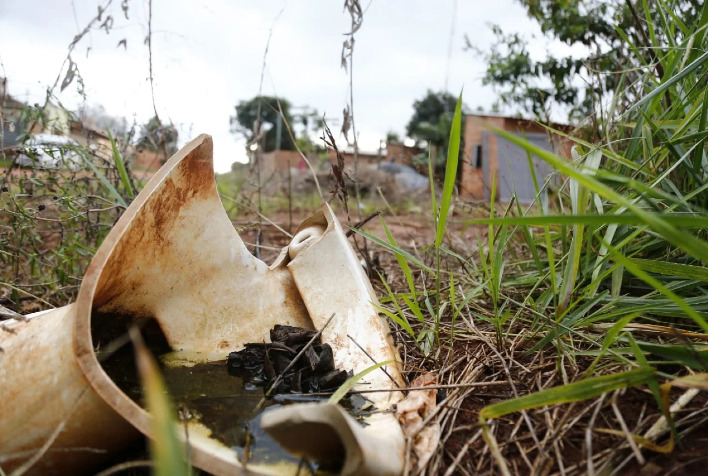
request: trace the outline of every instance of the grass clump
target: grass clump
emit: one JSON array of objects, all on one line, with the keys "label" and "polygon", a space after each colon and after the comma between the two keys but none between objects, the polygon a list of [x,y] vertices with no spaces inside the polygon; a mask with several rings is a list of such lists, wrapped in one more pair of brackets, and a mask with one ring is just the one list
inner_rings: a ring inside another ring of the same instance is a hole
[{"label": "grass clump", "polygon": [[136,183],[127,167],[114,138],[110,136],[110,153],[103,154],[88,146],[65,146],[80,158],[81,167],[76,170],[65,168],[50,170],[16,167],[11,160],[4,172],[0,194],[0,287],[10,292],[3,296],[4,304],[25,313],[66,304],[75,299],[85,270],[98,247],[137,192]]},{"label": "grass clump", "polygon": [[[413,373],[425,368],[437,371],[439,380],[461,385],[447,397],[448,407],[440,412],[440,420],[447,431],[432,467],[463,468],[466,472],[497,471],[514,474],[553,470],[568,474],[593,473],[599,466],[610,472],[647,461],[646,450],[666,451],[696,428],[707,428],[708,416],[701,406],[687,418],[669,412],[677,397],[667,390],[677,381],[682,388],[704,389],[708,368],[708,290],[706,277],[708,218],[706,123],[708,115],[705,41],[695,42],[708,26],[706,13],[693,25],[682,27],[663,3],[657,5],[672,31],[680,26],[685,30],[681,42],[667,46],[666,40],[655,36],[653,46],[665,74],[659,81],[650,67],[633,90],[642,90],[635,104],[623,111],[611,109],[598,123],[606,140],[593,144],[555,130],[575,142],[571,161],[540,148],[516,135],[490,127],[495,133],[523,148],[529,155],[548,162],[557,172],[546,183],[536,180],[537,200],[524,210],[519,203],[495,204],[493,187],[489,218],[457,219],[477,229],[480,237],[477,253],[465,254],[443,246],[450,200],[456,169],[456,154],[449,155],[441,205],[433,198],[436,231],[434,244],[416,254],[399,246],[384,224],[386,238],[374,241],[393,252],[402,274],[400,293],[385,285],[384,313],[400,326],[399,339],[412,345],[407,364]],[[501,402],[490,404],[463,386],[474,379],[505,388],[494,395]],[[463,421],[479,431],[468,431],[463,442],[454,434]],[[480,456],[464,463],[463,455],[475,448]],[[596,428],[603,410],[611,414]],[[477,423],[465,413],[480,415]],[[663,420],[663,431],[654,427]]]}]

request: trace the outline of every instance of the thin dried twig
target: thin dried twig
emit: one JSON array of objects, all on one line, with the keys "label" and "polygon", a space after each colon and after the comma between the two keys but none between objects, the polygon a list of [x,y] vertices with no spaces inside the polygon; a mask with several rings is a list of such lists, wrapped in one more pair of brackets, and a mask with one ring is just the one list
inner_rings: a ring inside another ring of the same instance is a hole
[{"label": "thin dried twig", "polygon": [[349,196],[344,177],[349,178],[344,169],[344,158],[337,146],[334,137],[325,120],[323,119],[324,134],[321,138],[327,147],[335,151],[336,161],[331,164],[331,171],[334,178],[334,188],[331,192],[332,196],[337,198],[342,202],[347,214],[348,220],[350,222],[348,200]]},{"label": "thin dried twig", "polygon": [[613,394],[612,401],[611,405],[614,413],[619,422],[623,432],[624,432],[627,442],[631,448],[634,455],[638,463],[643,466],[646,461],[639,449],[630,432],[619,408],[617,404],[617,398],[620,392],[616,390]]},{"label": "thin dried twig", "polygon": [[96,476],[110,476],[130,469],[141,468],[149,468],[153,467],[153,462],[149,460],[136,460],[122,463],[112,466],[109,468],[96,474]]},{"label": "thin dried twig", "polygon": [[350,228],[346,233],[346,237],[350,237],[354,234],[356,229],[360,229],[373,218],[380,215],[381,211],[377,210],[358,222],[348,228]]},{"label": "thin dried twig", "polygon": [[594,423],[597,416],[598,415],[604,401],[606,394],[603,394],[597,401],[595,405],[595,409],[587,426],[585,430],[585,439],[587,455],[587,475],[593,476],[595,472],[593,460],[592,443],[592,438]]},{"label": "thin dried twig", "polygon": [[452,476],[456,468],[459,464],[462,458],[467,452],[470,445],[476,441],[481,435],[481,430],[478,430],[474,435],[467,440],[460,450],[450,466],[448,468],[444,475],[445,476]]},{"label": "thin dried twig", "polygon": [[89,386],[86,386],[79,394],[72,405],[67,415],[57,426],[37,452],[29,459],[9,475],[12,476],[20,476],[27,472],[45,455],[51,446],[64,429],[72,415],[78,404],[83,397]]}]

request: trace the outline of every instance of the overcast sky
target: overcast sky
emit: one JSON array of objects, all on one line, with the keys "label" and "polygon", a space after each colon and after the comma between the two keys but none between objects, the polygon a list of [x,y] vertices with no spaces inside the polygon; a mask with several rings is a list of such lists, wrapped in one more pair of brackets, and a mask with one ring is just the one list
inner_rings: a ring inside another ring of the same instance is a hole
[{"label": "overcast sky", "polygon": [[[244,141],[229,133],[229,116],[234,114],[234,105],[258,94],[265,48],[272,29],[262,88],[263,93],[287,98],[296,106],[310,106],[339,126],[349,92],[349,76],[340,66],[341,44],[350,28],[350,17],[339,0],[248,1],[240,0],[154,0],[152,8],[154,91],[155,104],[163,121],[172,121],[180,130],[180,145],[202,132],[214,136],[216,171],[227,171],[233,161],[245,161]],[[354,65],[354,111],[361,148],[374,150],[389,130],[404,136],[405,126],[413,113],[412,104],[429,90],[448,90],[456,96],[464,85],[464,101],[471,109],[491,107],[495,94],[480,84],[485,65],[474,53],[463,51],[465,33],[482,50],[493,40],[488,23],[498,23],[508,32],[538,33],[515,0],[473,1],[435,0],[362,0],[365,11],[362,26],[355,36]],[[128,20],[123,13],[120,0],[113,0],[104,16],[113,15],[113,27],[109,33],[96,28],[83,38],[71,54],[83,80],[85,99],[78,93],[76,81],[57,96],[65,107],[75,110],[83,106],[103,105],[108,113],[143,123],[154,114],[150,92],[148,50],[144,43],[148,30],[148,1],[128,0]],[[105,5],[107,0],[0,0],[0,75],[7,76],[9,93],[21,100],[42,103],[47,87],[52,85],[60,72],[72,39],[96,16],[98,4]],[[127,49],[116,45],[126,38]]]}]

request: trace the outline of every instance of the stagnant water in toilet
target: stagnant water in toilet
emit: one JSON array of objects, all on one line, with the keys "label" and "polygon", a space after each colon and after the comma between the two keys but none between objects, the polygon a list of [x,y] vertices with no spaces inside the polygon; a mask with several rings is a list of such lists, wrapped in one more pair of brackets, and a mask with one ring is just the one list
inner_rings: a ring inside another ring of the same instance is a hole
[{"label": "stagnant water in toilet", "polygon": [[[297,462],[295,458],[285,451],[260,428],[259,420],[263,412],[276,408],[280,405],[275,399],[269,399],[263,411],[256,411],[256,407],[263,396],[263,388],[255,387],[244,388],[243,381],[239,378],[228,374],[226,360],[204,364],[197,364],[191,367],[181,366],[161,366],[162,374],[175,406],[182,415],[197,419],[212,432],[213,437],[236,452],[240,460],[244,461],[244,449],[248,443],[248,462],[260,463],[290,461]],[[102,363],[103,368],[122,391],[137,403],[143,406],[142,387],[135,369],[131,346],[126,346],[126,350],[121,350]]]},{"label": "stagnant water in toilet", "polygon": [[[161,365],[162,374],[173,402],[180,413],[199,420],[205,426],[211,430],[213,437],[236,452],[239,460],[259,464],[290,462],[297,464],[298,460],[283,449],[260,428],[260,419],[263,413],[287,404],[303,401],[325,400],[327,397],[279,395],[267,399],[263,409],[256,409],[264,394],[263,388],[249,384],[244,385],[243,379],[229,372],[225,360],[215,362],[185,366]],[[140,405],[144,407],[141,383],[136,370],[132,345],[128,344],[102,359],[100,349],[97,354],[105,371],[124,393]],[[143,336],[152,353],[162,362],[169,353],[169,349],[159,330],[147,325],[142,328]],[[357,395],[341,402],[355,414],[363,416],[366,412],[361,410],[366,401]],[[321,466],[317,474],[329,474]]]}]

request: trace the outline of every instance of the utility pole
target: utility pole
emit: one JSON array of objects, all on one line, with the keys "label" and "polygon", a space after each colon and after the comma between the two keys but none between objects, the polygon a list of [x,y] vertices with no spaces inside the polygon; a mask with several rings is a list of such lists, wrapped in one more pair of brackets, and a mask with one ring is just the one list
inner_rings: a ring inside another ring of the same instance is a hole
[{"label": "utility pole", "polygon": [[276,151],[281,149],[282,137],[282,119],[281,115],[277,115],[276,128],[276,140],[275,149]]}]

